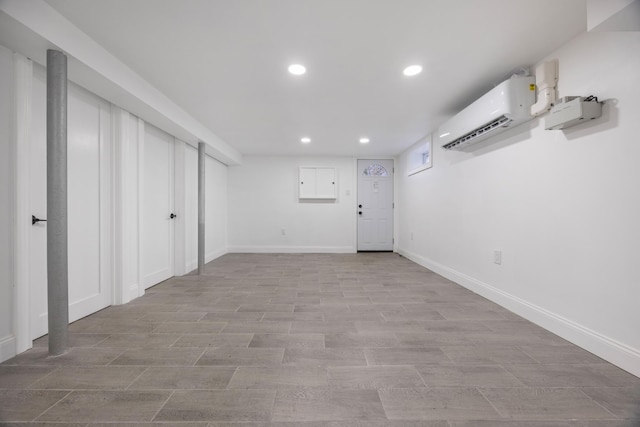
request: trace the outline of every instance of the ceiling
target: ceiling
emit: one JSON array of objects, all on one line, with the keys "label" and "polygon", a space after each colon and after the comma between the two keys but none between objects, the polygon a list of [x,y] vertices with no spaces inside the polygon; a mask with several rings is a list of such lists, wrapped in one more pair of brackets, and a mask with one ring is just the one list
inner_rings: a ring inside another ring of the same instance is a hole
[{"label": "ceiling", "polygon": [[[330,155],[363,156],[396,155],[430,133],[443,121],[521,67],[531,65],[586,29],[586,0],[166,0],[46,0],[52,7],[244,155]],[[414,77],[405,77],[401,71],[410,64],[422,64],[424,72]],[[293,63],[305,64],[308,73],[298,77],[287,73],[287,67]],[[365,135],[372,141],[364,146],[357,140]],[[300,138],[307,136],[313,142],[301,145]]]}]

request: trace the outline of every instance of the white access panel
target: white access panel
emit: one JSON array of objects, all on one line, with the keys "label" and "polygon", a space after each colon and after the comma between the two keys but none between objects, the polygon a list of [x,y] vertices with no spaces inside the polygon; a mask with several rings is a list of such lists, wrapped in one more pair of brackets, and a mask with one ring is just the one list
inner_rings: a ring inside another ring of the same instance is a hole
[{"label": "white access panel", "polygon": [[299,167],[299,199],[337,199],[337,190],[336,169],[327,167]]}]

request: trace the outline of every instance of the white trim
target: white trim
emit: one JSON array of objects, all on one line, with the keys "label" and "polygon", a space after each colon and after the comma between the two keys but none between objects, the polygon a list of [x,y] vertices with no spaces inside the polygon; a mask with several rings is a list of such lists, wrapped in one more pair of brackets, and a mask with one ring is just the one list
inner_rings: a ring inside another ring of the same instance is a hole
[{"label": "white trim", "polygon": [[640,351],[601,334],[573,321],[494,287],[488,284],[424,257],[405,250],[399,250],[400,254],[413,261],[506,308],[534,323],[604,359],[635,375],[640,377]]},{"label": "white trim", "polygon": [[103,295],[100,306],[92,309],[90,314],[109,306],[113,303],[114,284],[113,267],[114,260],[113,255],[113,194],[112,177],[113,153],[111,133],[111,108],[110,104],[99,98],[99,207],[99,260],[99,272],[100,288]]},{"label": "white trim", "polygon": [[137,266],[138,277],[137,284],[138,290],[137,297],[143,296],[145,292],[144,280],[142,268],[142,250],[144,220],[144,202],[143,198],[144,184],[144,158],[145,130],[145,122],[138,117],[137,154],[138,185],[137,190],[138,212],[137,223],[138,233]]},{"label": "white trim", "polygon": [[[13,55],[14,61],[14,136],[12,140],[15,157],[15,207],[14,266],[14,307],[13,320],[15,337],[13,341],[13,355],[27,350],[32,347],[31,331],[30,282],[30,234],[32,226],[30,220],[32,214],[30,199],[30,133],[32,113],[32,98],[33,62],[27,58],[17,53]],[[5,359],[5,349],[9,348],[4,340],[0,350],[0,361]]]},{"label": "white trim", "polygon": [[16,350],[16,338],[12,335],[11,335],[4,338],[0,339],[0,361],[4,361],[9,359],[13,357],[18,353]]},{"label": "white trim", "polygon": [[355,247],[344,247],[338,246],[334,247],[314,246],[233,246],[228,248],[227,252],[230,253],[356,253]]},{"label": "white trim", "polygon": [[130,297],[124,275],[126,261],[125,256],[125,242],[126,188],[125,183],[129,183],[126,164],[126,156],[130,142],[129,128],[130,122],[130,115],[127,111],[111,104],[113,160],[112,167],[113,193],[113,273],[114,281],[113,304],[122,304],[129,301]]},{"label": "white trim", "polygon": [[186,274],[186,171],[186,147],[184,142],[178,139],[174,138],[174,190],[173,188],[174,198],[173,209],[177,216],[174,220],[174,262],[173,271],[175,276],[180,276]]}]

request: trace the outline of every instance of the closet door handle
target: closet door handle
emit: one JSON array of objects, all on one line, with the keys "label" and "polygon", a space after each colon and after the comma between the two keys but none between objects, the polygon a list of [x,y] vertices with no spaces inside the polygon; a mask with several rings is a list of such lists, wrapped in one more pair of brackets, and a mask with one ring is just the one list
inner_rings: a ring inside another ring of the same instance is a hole
[{"label": "closet door handle", "polygon": [[177,215],[173,213],[170,214],[170,219],[173,219],[177,217]]},{"label": "closet door handle", "polygon": [[42,219],[38,218],[33,215],[32,216],[32,225],[34,225],[39,222],[44,222],[48,221],[46,219]]}]

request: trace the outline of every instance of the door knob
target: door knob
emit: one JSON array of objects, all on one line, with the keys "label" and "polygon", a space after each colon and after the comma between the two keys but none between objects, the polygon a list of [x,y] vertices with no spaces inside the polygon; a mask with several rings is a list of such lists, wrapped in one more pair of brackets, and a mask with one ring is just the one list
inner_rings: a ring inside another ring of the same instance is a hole
[{"label": "door knob", "polygon": [[170,214],[170,219],[173,219],[177,217],[177,215],[173,213]]},{"label": "door knob", "polygon": [[362,204],[358,204],[360,205],[357,207],[362,208]]},{"label": "door knob", "polygon": [[359,211],[358,214],[361,215],[362,215],[362,211]]},{"label": "door knob", "polygon": [[48,220],[44,219],[40,219],[32,215],[32,225],[34,225],[39,222],[45,222]]}]

